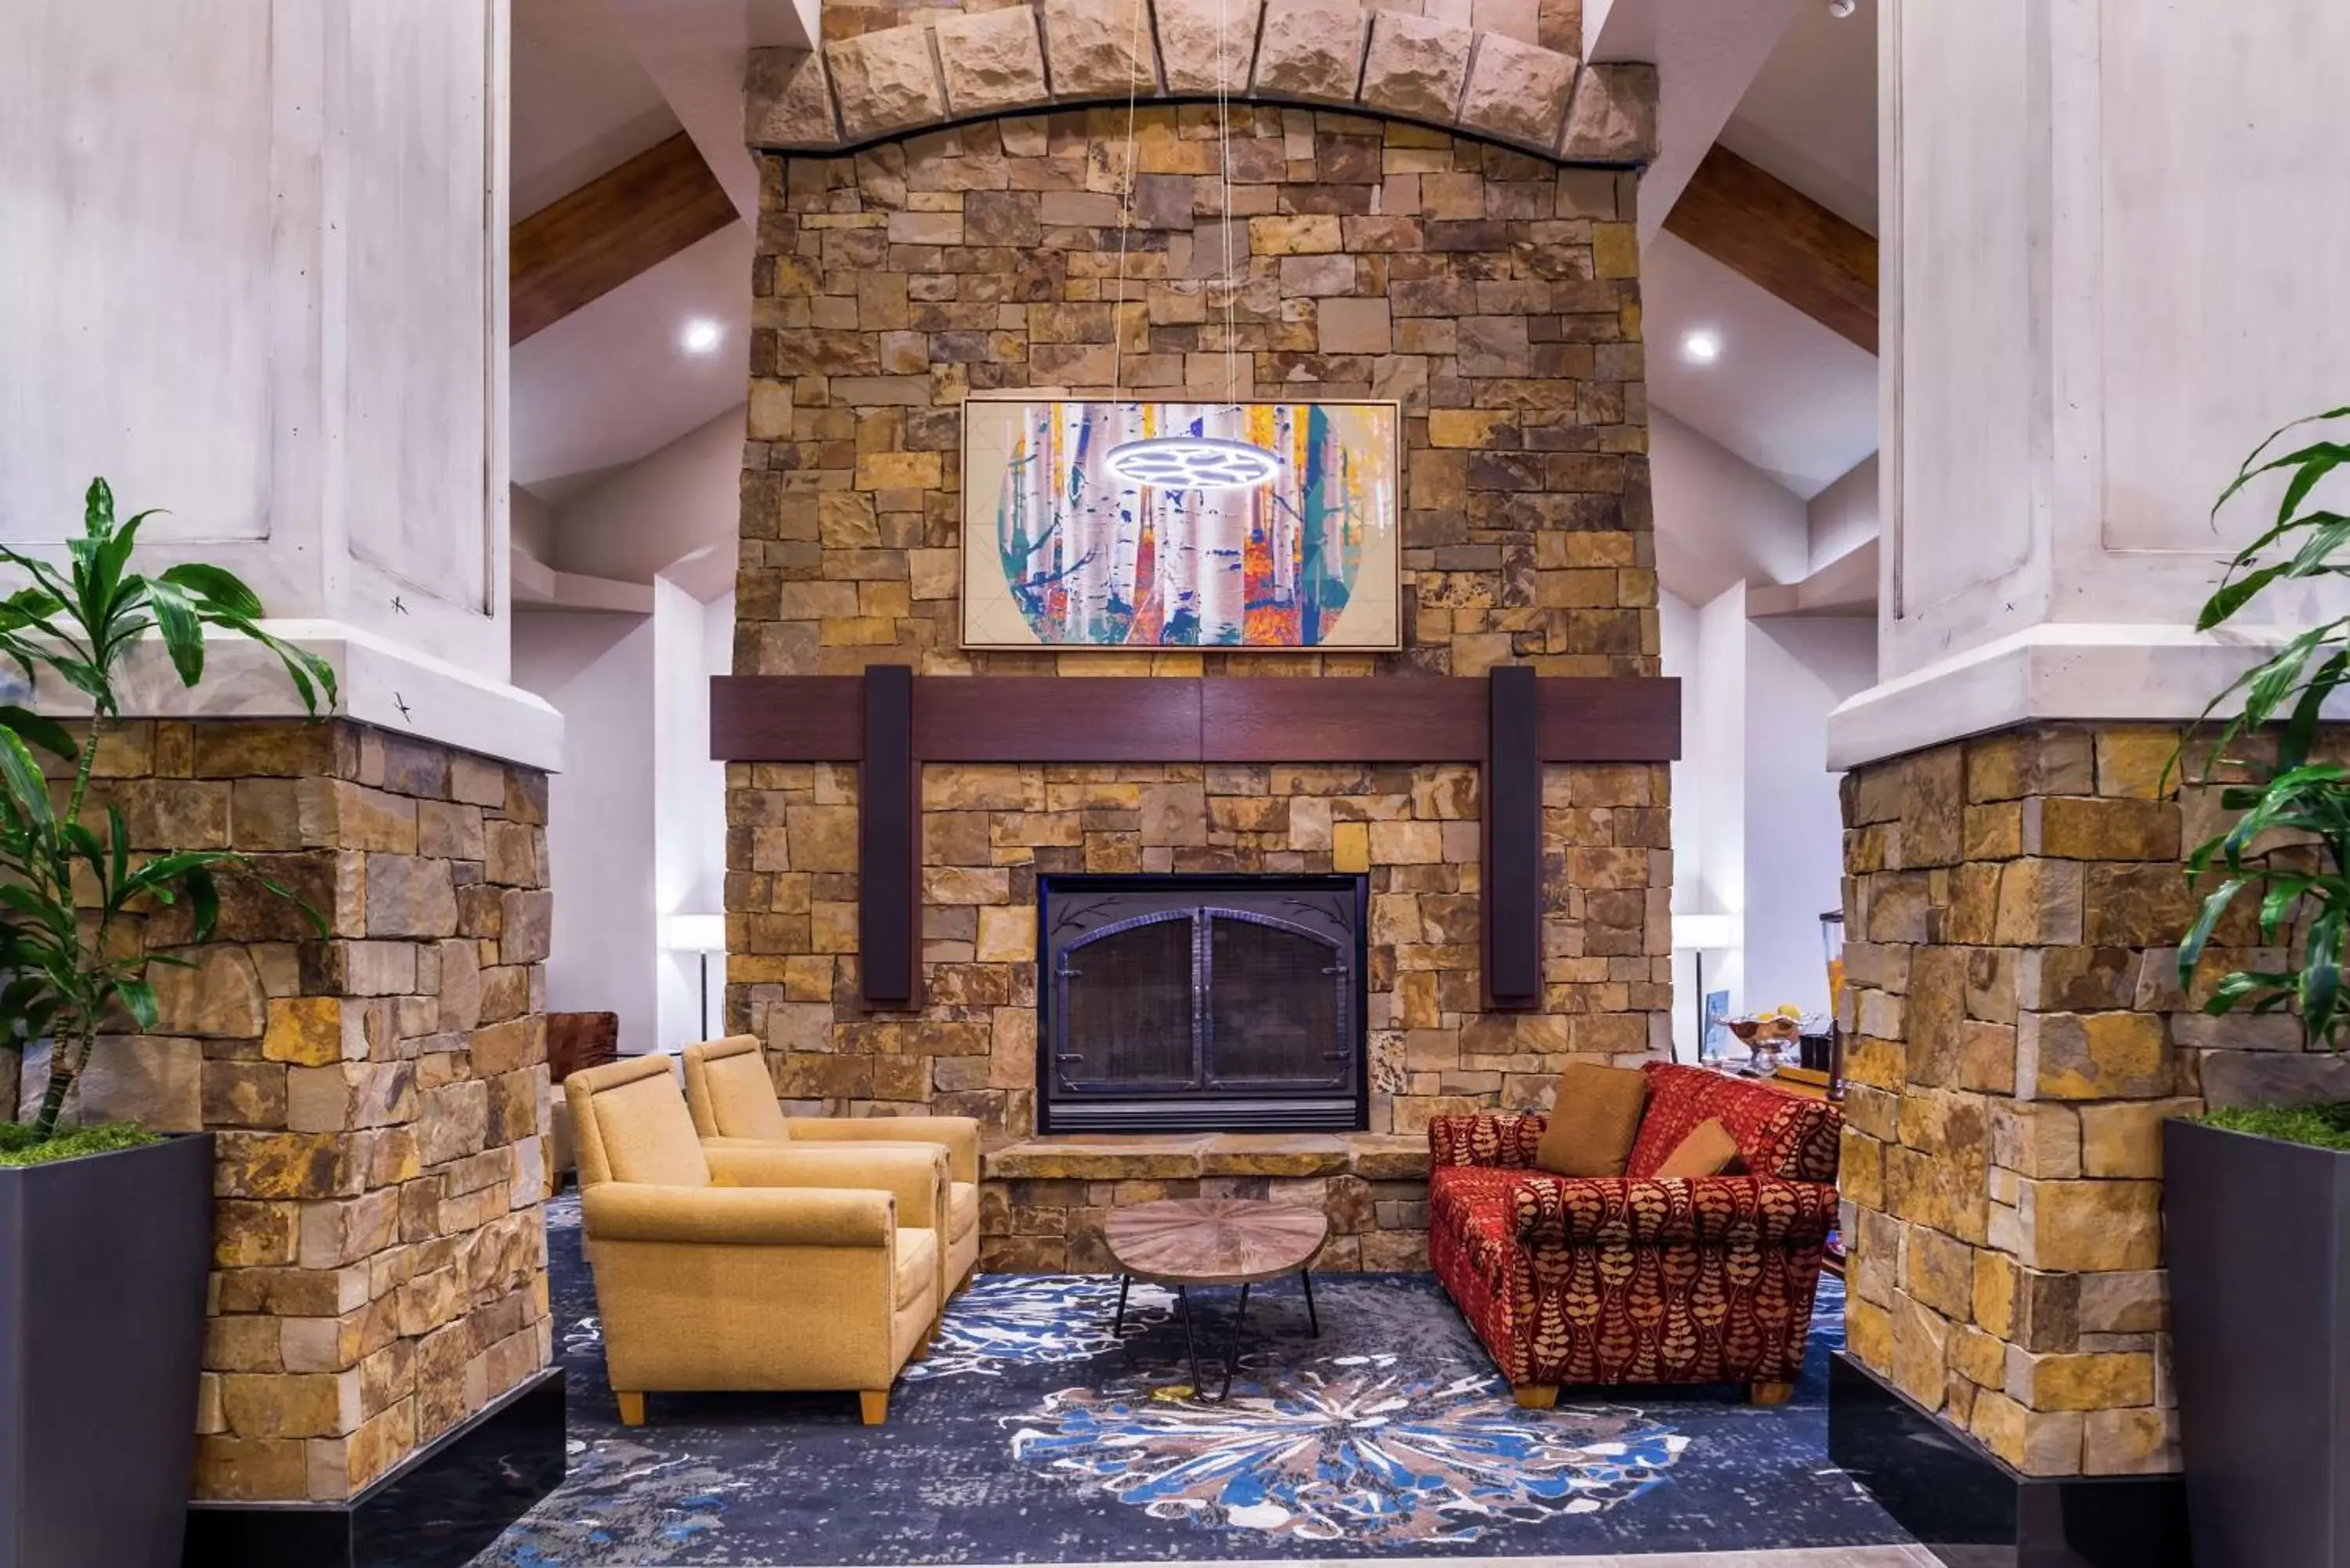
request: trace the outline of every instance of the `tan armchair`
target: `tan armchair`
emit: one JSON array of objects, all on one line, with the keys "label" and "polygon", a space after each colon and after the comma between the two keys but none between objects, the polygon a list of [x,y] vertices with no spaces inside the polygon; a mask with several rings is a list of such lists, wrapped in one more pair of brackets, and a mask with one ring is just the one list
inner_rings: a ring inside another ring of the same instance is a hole
[{"label": "tan armchair", "polygon": [[980,1170],[980,1126],[974,1118],[951,1116],[786,1117],[781,1108],[756,1036],[737,1035],[686,1046],[682,1053],[688,1097],[696,1128],[704,1138],[800,1145],[854,1142],[864,1147],[899,1144],[941,1147],[947,1152],[951,1182],[948,1218],[943,1232],[945,1293],[950,1296],[969,1282],[979,1255],[978,1199]]},{"label": "tan armchair", "polygon": [[654,1054],[575,1072],[564,1085],[577,1139],[586,1251],[595,1281],[609,1376],[625,1426],[643,1424],[647,1392],[857,1389],[867,1425],[885,1419],[889,1389],[903,1365],[925,1348],[944,1299],[938,1227],[947,1210],[947,1158],[941,1149],[910,1145],[836,1148],[702,1142],[666,1056]]}]

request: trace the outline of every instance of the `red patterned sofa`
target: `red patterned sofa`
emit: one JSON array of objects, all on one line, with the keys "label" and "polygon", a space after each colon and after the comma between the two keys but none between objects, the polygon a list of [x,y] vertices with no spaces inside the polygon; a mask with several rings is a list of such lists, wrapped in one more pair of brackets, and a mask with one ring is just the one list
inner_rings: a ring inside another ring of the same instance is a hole
[{"label": "red patterned sofa", "polygon": [[[1787,1398],[1803,1359],[1823,1247],[1836,1217],[1835,1171],[1841,1116],[1834,1106],[1697,1067],[1650,1064],[1647,1106],[1624,1177],[1565,1178],[1534,1168],[1534,1151],[1548,1122],[1540,1113],[1440,1116],[1430,1122],[1430,1249],[1434,1270],[1524,1405],[1549,1407],[1562,1385],[1746,1383],[1758,1403]],[[1721,1121],[1738,1145],[1747,1174],[1688,1178],[1651,1176],[1688,1133],[1709,1118]]]}]

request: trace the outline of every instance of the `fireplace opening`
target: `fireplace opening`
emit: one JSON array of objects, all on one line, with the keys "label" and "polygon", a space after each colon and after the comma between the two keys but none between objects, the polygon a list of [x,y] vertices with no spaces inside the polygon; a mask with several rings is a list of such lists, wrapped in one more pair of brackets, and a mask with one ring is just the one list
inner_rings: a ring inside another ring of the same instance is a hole
[{"label": "fireplace opening", "polygon": [[1367,1126],[1365,999],[1366,879],[1357,876],[1055,875],[1040,878],[1040,1131],[1357,1130]]}]

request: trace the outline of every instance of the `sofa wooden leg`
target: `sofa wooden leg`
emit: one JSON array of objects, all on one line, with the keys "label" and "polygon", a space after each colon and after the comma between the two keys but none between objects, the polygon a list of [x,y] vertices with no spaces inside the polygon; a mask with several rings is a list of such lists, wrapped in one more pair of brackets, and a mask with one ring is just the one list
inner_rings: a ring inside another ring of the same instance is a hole
[{"label": "sofa wooden leg", "polygon": [[878,1426],[885,1423],[889,1397],[889,1390],[859,1391],[862,1422],[868,1426]]},{"label": "sofa wooden leg", "polygon": [[621,1424],[625,1427],[642,1427],[646,1422],[646,1395],[641,1392],[616,1392]]},{"label": "sofa wooden leg", "polygon": [[1795,1385],[1791,1382],[1757,1382],[1750,1386],[1751,1402],[1757,1405],[1780,1405],[1789,1402],[1794,1391]]},{"label": "sofa wooden leg", "polygon": [[1529,1409],[1550,1409],[1555,1406],[1559,1391],[1557,1386],[1521,1386],[1513,1387],[1513,1397],[1519,1407]]}]

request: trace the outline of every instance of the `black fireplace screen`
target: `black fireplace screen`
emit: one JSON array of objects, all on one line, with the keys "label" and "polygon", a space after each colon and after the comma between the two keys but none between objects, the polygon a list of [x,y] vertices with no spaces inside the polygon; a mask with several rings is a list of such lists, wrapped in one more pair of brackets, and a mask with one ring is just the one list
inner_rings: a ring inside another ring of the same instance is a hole
[{"label": "black fireplace screen", "polygon": [[1363,881],[1354,877],[1060,877],[1043,879],[1040,1085],[1044,1131],[1350,1128],[1364,1126]]}]

